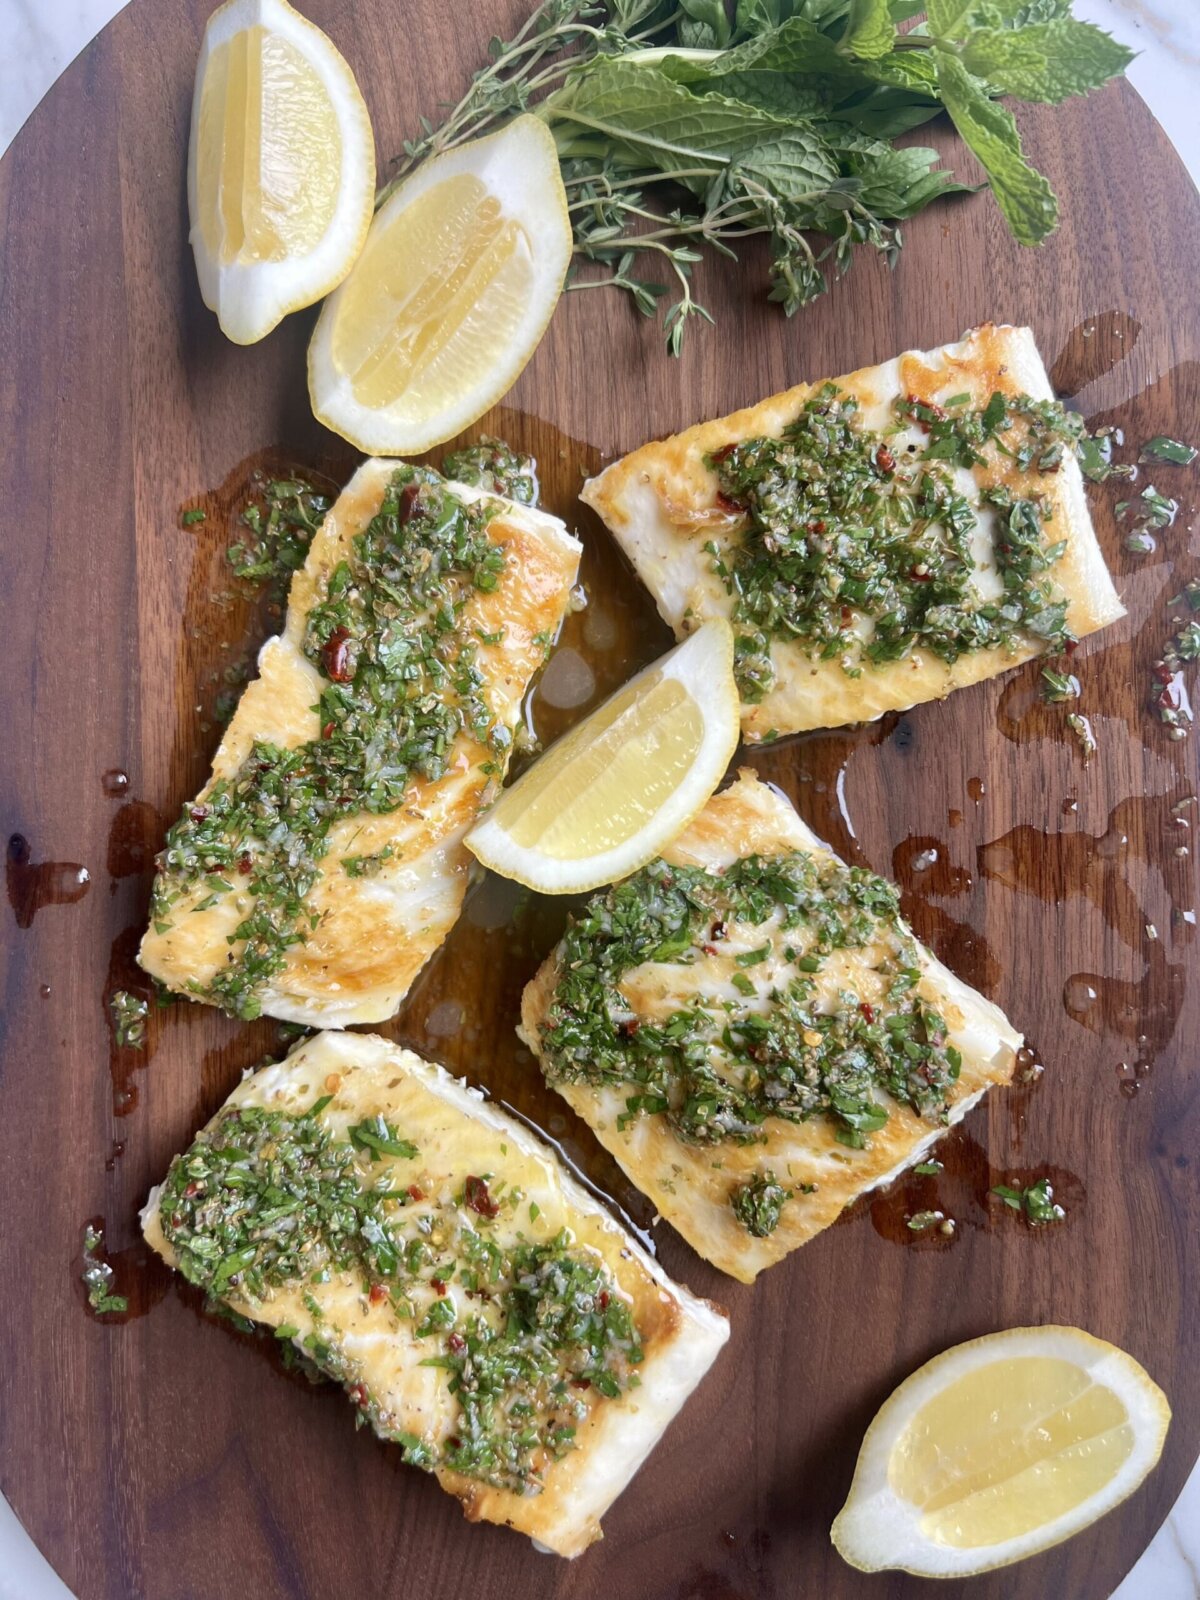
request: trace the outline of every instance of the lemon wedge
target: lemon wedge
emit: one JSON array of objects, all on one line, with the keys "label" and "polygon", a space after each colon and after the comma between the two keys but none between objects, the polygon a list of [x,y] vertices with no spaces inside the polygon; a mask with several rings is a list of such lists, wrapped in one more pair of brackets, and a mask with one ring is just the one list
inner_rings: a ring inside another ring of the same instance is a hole
[{"label": "lemon wedge", "polygon": [[530,360],[559,298],[573,247],[567,204],[553,137],[539,118],[524,114],[497,133],[429,159],[403,180],[375,217],[365,247],[351,274],[322,309],[309,349],[309,391],[315,416],[369,455],[417,454],[456,435],[504,395]]},{"label": "lemon wedge", "polygon": [[350,69],[329,38],[283,0],[228,0],[208,20],[198,63],[193,100],[188,169],[190,232],[203,299],[230,340],[245,345],[263,338],[284,316],[325,296],[348,274],[366,238],[374,202],[375,174],[374,145],[368,112]]},{"label": "lemon wedge", "polygon": [[876,1415],[864,1439],[848,1499],[832,1526],[832,1542],[847,1562],[866,1572],[895,1567],[925,1577],[964,1576],[1009,1564],[1055,1545],[1093,1523],[1135,1491],[1160,1458],[1170,1418],[1167,1398],[1136,1361],[1113,1345],[1070,1326],[1048,1326],[1001,1331],[957,1346],[932,1359],[900,1385]]},{"label": "lemon wedge", "polygon": [[637,676],[561,739],[507,791],[465,841],[481,863],[544,894],[577,893],[622,878],[654,858],[708,801],[725,772],[739,738],[739,700],[733,673],[733,635],[727,621],[710,619],[681,644]]}]

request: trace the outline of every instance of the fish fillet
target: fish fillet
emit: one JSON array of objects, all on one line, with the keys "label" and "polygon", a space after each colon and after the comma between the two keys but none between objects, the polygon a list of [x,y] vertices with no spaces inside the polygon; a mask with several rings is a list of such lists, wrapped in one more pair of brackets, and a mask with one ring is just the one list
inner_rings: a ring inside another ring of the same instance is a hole
[{"label": "fish fillet", "polygon": [[[597,929],[592,951],[624,939],[614,985],[585,1022],[594,1049],[571,1049],[579,1024],[561,943],[524,991],[521,1031],[550,1082],[586,1121],[632,1180],[702,1257],[745,1282],[832,1223],[845,1206],[917,1161],[992,1085],[1010,1081],[1022,1039],[997,1007],[969,987],[917,943],[903,922],[869,921],[857,945],[814,955],[822,894],[843,896],[851,883],[867,898],[894,893],[873,874],[846,870],[779,793],[746,769],[732,786],[716,796],[663,856],[670,868],[703,870],[698,894],[705,903],[739,862],[795,858],[802,871],[823,870],[822,891],[809,891],[809,913],[785,925],[783,898],[770,899],[752,915],[723,913],[719,923],[703,915],[666,950],[645,950],[631,928],[627,900],[599,897],[574,919]],[[842,1014],[883,1036],[914,995],[936,1014],[962,1064],[941,1105],[918,1108],[881,1088],[846,1120],[818,1108],[729,1130],[686,1120],[695,1098],[723,1085],[804,1083],[821,1041],[822,1018]],[[700,1047],[719,1082],[688,1080],[671,1031],[698,1001],[703,1003]],[[784,1017],[780,995],[798,981],[813,991],[800,1007],[802,1031],[781,1054],[766,1030]],[[758,1235],[739,1218],[734,1198],[756,1196],[768,1183],[779,1206],[774,1228]],[[762,1038],[740,1062],[722,1040],[725,1025],[740,1029],[748,1016]],[[647,868],[645,905],[658,917],[670,879],[661,866]],[[910,962],[916,989],[899,999],[889,990],[896,963]],[[674,1061],[664,1084],[656,1069],[665,1054]],[[636,1108],[647,1092],[661,1098],[650,1110]],[[594,1070],[603,1050],[612,1067],[601,1075]],[[865,1135],[854,1130],[881,1121]]]},{"label": "fish fillet", "polygon": [[[745,539],[746,521],[735,504],[721,500],[710,458],[731,446],[757,438],[778,439],[822,386],[803,384],[746,409],[633,451],[585,485],[581,498],[602,516],[679,638],[713,614],[738,622],[730,588],[717,569]],[[775,632],[769,647],[771,686],[756,700],[743,688],[743,736],[752,743],[804,730],[871,720],[890,710],[902,710],[1007,670],[1047,648],[1044,640],[1025,633],[1008,645],[968,650],[950,662],[919,643],[898,659],[873,663],[860,648],[872,635],[873,621],[849,605],[843,614],[850,673],[838,659],[822,659],[804,642]],[[1092,527],[1078,461],[1069,448],[1050,470],[1021,470],[1012,457],[990,446],[981,465],[953,468],[953,483],[975,516],[970,543],[970,592],[979,600],[993,600],[1000,591],[995,558],[996,511],[980,494],[1002,487],[1042,505],[1047,542],[1065,541],[1065,549],[1044,577],[1066,606],[1067,627],[1079,639],[1124,615]],[[898,399],[983,408],[994,393],[1053,401],[1050,383],[1030,329],[986,325],[952,344],[930,352],[913,352],[835,380],[837,391],[856,400],[861,424],[881,434],[900,461],[919,460],[928,443],[927,430],[916,420],[899,425],[893,408]]]},{"label": "fish fillet", "polygon": [[[453,483],[449,493],[462,505],[495,507],[485,535],[505,556],[496,586],[471,592],[459,619],[459,631],[470,640],[491,725],[488,738],[464,725],[446,754],[444,774],[431,779],[414,771],[396,806],[381,809],[345,796],[299,910],[297,938],[284,951],[281,969],[250,986],[234,1007],[213,991],[229,965],[244,958],[249,920],[256,914],[259,874],[286,865],[296,839],[280,826],[281,837],[231,843],[231,865],[184,882],[160,855],[153,920],[139,950],[140,965],[173,990],[253,1016],[259,1011],[293,1022],[327,1027],[384,1020],[394,1013],[424,964],[447,936],[461,909],[472,863],[462,839],[501,782],[526,688],[544,661],[569,602],[581,548],[557,517]],[[370,459],[361,466],[328,514],[291,586],[285,629],[260,651],[257,677],[247,688],[214,759],[212,777],[181,818],[204,817],[219,787],[235,782],[264,744],[287,752],[317,746],[330,730],[317,703],[332,681],[322,664],[303,651],[309,613],[328,597],[331,578],[354,555],[356,538],[379,513],[400,462]],[[434,703],[452,691],[422,684]]]},{"label": "fish fillet", "polygon": [[[142,1222],[149,1245],[239,1313],[269,1327],[343,1384],[363,1417],[459,1498],[468,1518],[509,1525],[560,1555],[575,1556],[601,1535],[600,1521],[706,1372],[729,1335],[725,1315],[677,1285],[562,1168],[540,1140],[457,1078],[374,1035],[325,1032],[244,1081],[148,1200]],[[310,1236],[294,1199],[315,1169],[328,1176],[340,1157],[354,1193],[378,1196],[356,1237],[371,1237],[373,1254],[341,1264],[304,1243]],[[295,1155],[295,1128],[324,1146],[306,1167]],[[230,1162],[228,1147],[238,1138],[258,1141],[259,1155]],[[584,1327],[555,1344],[555,1318],[562,1315]],[[605,1324],[616,1331],[599,1356],[585,1346]],[[266,1263],[271,1251],[295,1253],[272,1272]],[[587,1276],[587,1282],[559,1276],[562,1262]],[[550,1349],[536,1373],[520,1365]],[[491,1400],[474,1405],[462,1396],[487,1392]]]}]

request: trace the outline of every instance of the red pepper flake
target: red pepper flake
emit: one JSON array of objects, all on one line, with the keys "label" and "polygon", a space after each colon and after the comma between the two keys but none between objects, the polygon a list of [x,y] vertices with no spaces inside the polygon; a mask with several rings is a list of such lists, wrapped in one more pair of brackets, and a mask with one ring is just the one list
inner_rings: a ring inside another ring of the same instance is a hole
[{"label": "red pepper flake", "polygon": [[590,1387],[590,1380],[586,1378],[576,1378],[571,1380],[571,1386],[584,1391]]},{"label": "red pepper flake", "polygon": [[875,451],[874,460],[879,471],[885,474],[890,474],[894,472],[896,464],[895,458],[891,451],[884,445],[880,445]]},{"label": "red pepper flake", "polygon": [[253,863],[252,858],[249,853],[243,853],[238,860],[237,869],[240,874],[244,875],[248,875],[252,872]]},{"label": "red pepper flake", "polygon": [[727,938],[727,923],[723,920],[718,919],[712,925],[710,931],[710,938],[714,941],[720,941]]},{"label": "red pepper flake", "polygon": [[406,1191],[411,1200],[418,1202],[425,1198],[424,1192],[415,1184],[410,1184]]},{"label": "red pepper flake", "polygon": [[189,1199],[193,1198],[200,1193],[200,1185],[197,1181],[192,1181],[187,1184],[184,1192],[184,1196]]},{"label": "red pepper flake", "polygon": [[401,524],[407,523],[414,513],[419,496],[419,486],[410,482],[403,488],[399,497],[398,512],[398,519]]},{"label": "red pepper flake", "polygon": [[466,1348],[466,1341],[461,1335],[456,1332],[452,1332],[447,1339],[448,1348],[454,1353],[458,1353]]},{"label": "red pepper flake", "polygon": [[379,1304],[388,1298],[388,1292],[384,1285],[380,1283],[375,1283],[371,1285],[369,1293],[369,1303],[373,1305]]},{"label": "red pepper flake", "polygon": [[208,818],[208,811],[207,807],[201,806],[195,806],[190,809],[189,815],[192,822],[199,824]]},{"label": "red pepper flake", "polygon": [[608,1290],[602,1290],[598,1297],[598,1306],[601,1311],[606,1310],[610,1302],[610,1296]]},{"label": "red pepper flake", "polygon": [[467,1177],[465,1184],[465,1202],[469,1208],[484,1217],[493,1218],[498,1215],[500,1207],[490,1196],[486,1181],[478,1176],[471,1175]]},{"label": "red pepper flake", "polygon": [[728,495],[723,491],[717,491],[716,502],[719,508],[728,515],[735,516],[743,514],[745,510],[744,504]]},{"label": "red pepper flake", "polygon": [[456,1449],[461,1448],[461,1439],[456,1435],[452,1435],[447,1437],[447,1443],[451,1448]]},{"label": "red pepper flake", "polygon": [[1168,685],[1173,682],[1174,676],[1172,669],[1163,664],[1156,666],[1153,670],[1153,675],[1156,681],[1161,685]]},{"label": "red pepper flake", "polygon": [[1167,687],[1162,689],[1156,697],[1154,702],[1159,709],[1166,709],[1173,710],[1178,708],[1179,702],[1172,687]]},{"label": "red pepper flake", "polygon": [[350,671],[347,658],[350,635],[346,627],[338,627],[328,638],[321,650],[322,660],[328,677],[333,681],[343,683],[351,681],[353,675]]},{"label": "red pepper flake", "polygon": [[365,1407],[369,1400],[369,1393],[365,1385],[361,1383],[357,1383],[349,1389],[349,1395],[353,1402],[360,1407]]},{"label": "red pepper flake", "polygon": [[730,442],[713,452],[710,458],[713,464],[718,464],[724,461],[734,452],[737,447],[737,442]]},{"label": "red pepper flake", "polygon": [[928,572],[922,572],[916,567],[912,567],[909,572],[910,579],[915,582],[922,582],[931,581],[933,575]]},{"label": "red pepper flake", "polygon": [[432,1278],[431,1283],[436,1292],[440,1296],[444,1296],[447,1291],[447,1283],[439,1278]]},{"label": "red pepper flake", "polygon": [[632,1038],[640,1031],[641,1023],[639,1018],[627,1019],[620,1024],[619,1030],[622,1036],[627,1039]]},{"label": "red pepper flake", "polygon": [[1079,642],[1076,638],[1065,641],[1064,648],[1064,653],[1068,656],[1072,656],[1078,648]]},{"label": "red pepper flake", "polygon": [[809,521],[806,525],[806,531],[812,534],[820,535],[826,533],[827,525],[825,520],[820,518]]},{"label": "red pepper flake", "polygon": [[860,1012],[868,1024],[873,1024],[875,1020],[875,1014],[874,1009],[870,1003],[862,1002],[859,1007]]},{"label": "red pepper flake", "polygon": [[324,724],[321,731],[321,735],[322,739],[330,739],[335,731],[335,724],[332,720]]},{"label": "red pepper flake", "polygon": [[707,943],[702,948],[705,955],[712,956],[716,956],[719,952],[715,944]]}]

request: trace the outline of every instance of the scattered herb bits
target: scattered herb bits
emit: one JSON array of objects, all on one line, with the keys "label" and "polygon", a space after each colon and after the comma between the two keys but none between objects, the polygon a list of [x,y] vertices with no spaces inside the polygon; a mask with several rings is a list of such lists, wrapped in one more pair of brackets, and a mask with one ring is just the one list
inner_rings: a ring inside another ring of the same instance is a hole
[{"label": "scattered herb bits", "polygon": [[1066,1214],[1064,1208],[1054,1200],[1054,1191],[1048,1178],[1043,1177],[1022,1190],[1005,1185],[996,1185],[989,1191],[1008,1207],[1022,1214],[1031,1226],[1039,1227],[1062,1221]]},{"label": "scattered herb bits", "polygon": [[1191,465],[1200,453],[1197,448],[1178,440],[1163,436],[1157,436],[1143,444],[1138,458],[1140,463],[1162,463],[1185,466]]},{"label": "scattered herb bits", "polygon": [[121,1314],[128,1310],[128,1298],[113,1292],[112,1286],[115,1280],[114,1268],[103,1258],[104,1244],[103,1230],[89,1223],[85,1228],[83,1245],[84,1267],[81,1277],[87,1291],[88,1306],[98,1315]]}]

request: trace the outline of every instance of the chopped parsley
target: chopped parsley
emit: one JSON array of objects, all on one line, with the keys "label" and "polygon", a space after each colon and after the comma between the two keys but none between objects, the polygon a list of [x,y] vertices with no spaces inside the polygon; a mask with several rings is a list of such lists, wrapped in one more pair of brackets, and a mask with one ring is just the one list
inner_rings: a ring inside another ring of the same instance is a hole
[{"label": "chopped parsley", "polygon": [[[289,948],[305,939],[315,924],[308,897],[323,872],[329,832],[338,820],[354,813],[387,814],[400,806],[413,780],[442,778],[460,733],[489,748],[502,768],[512,741],[508,729],[492,712],[476,660],[476,642],[460,616],[473,594],[495,590],[505,569],[505,549],[487,536],[495,505],[464,506],[430,468],[398,467],[375,518],[354,538],[352,552],[325,579],[306,621],[301,648],[321,679],[318,736],[292,749],[257,740],[236,773],[215,783],[198,802],[187,805],[167,836],[153,892],[152,915],[160,932],[168,931],[175,916],[207,908],[235,891],[247,899],[231,940],[230,961],[206,984],[192,982],[190,990],[246,1020],[261,1014],[261,990],[283,969]],[[382,850],[373,857],[345,857],[341,867],[352,875],[376,873],[388,855]]]},{"label": "chopped parsley", "polygon": [[[678,1137],[691,1144],[760,1143],[768,1116],[795,1122],[827,1117],[839,1142],[858,1149],[889,1120],[889,1098],[934,1122],[943,1122],[962,1059],[948,1040],[945,1019],[921,997],[918,946],[899,918],[897,890],[869,871],[799,851],[777,856],[742,858],[720,873],[656,861],[592,899],[570,922],[559,952],[559,975],[540,1037],[542,1068],[550,1083],[616,1085],[627,1091],[621,1122],[643,1115],[663,1116]],[[748,941],[769,922],[780,935],[778,962],[738,970],[754,991],[732,999],[718,981],[709,993],[687,976],[688,1004],[654,1021],[634,1015],[620,987],[623,977],[646,961],[689,968],[709,952],[712,928]],[[873,973],[887,998],[872,1005],[847,990],[821,992],[820,978],[831,952],[882,947],[872,958]]]},{"label": "chopped parsley", "polygon": [[776,1181],[774,1173],[768,1170],[757,1174],[734,1189],[730,1197],[730,1205],[738,1221],[747,1232],[757,1238],[768,1237],[778,1226],[783,1207],[791,1194]]},{"label": "chopped parsley", "polygon": [[1023,1214],[1027,1221],[1034,1226],[1042,1226],[1063,1220],[1066,1214],[1064,1208],[1054,1201],[1054,1191],[1048,1179],[1044,1177],[1024,1189],[1018,1189],[1005,1185],[996,1185],[989,1191],[1000,1199],[1010,1208]]},{"label": "chopped parsley", "polygon": [[276,1329],[277,1338],[296,1340],[302,1354],[347,1388],[363,1420],[404,1449],[407,1460],[426,1469],[445,1467],[520,1494],[540,1491],[546,1465],[569,1452],[596,1396],[615,1398],[635,1383],[643,1348],[629,1306],[600,1258],[576,1246],[567,1230],[539,1243],[520,1235],[507,1247],[479,1229],[462,1193],[426,1194],[388,1165],[376,1167],[381,1154],[408,1161],[416,1152],[381,1115],[363,1120],[339,1139],[319,1117],[328,1097],[300,1116],[246,1105],[228,1109],[171,1166],[160,1197],[160,1222],[183,1274],[215,1298],[234,1294],[239,1303],[268,1301],[277,1289],[330,1282],[337,1275],[359,1281],[367,1304],[385,1306],[430,1348],[423,1365],[443,1370],[460,1410],[448,1435],[423,1438],[404,1430],[368,1388],[311,1288],[303,1297],[313,1328],[305,1334],[294,1320]]},{"label": "chopped parsley", "polygon": [[1138,460],[1143,463],[1162,463],[1187,466],[1192,464],[1200,453],[1196,447],[1175,439],[1163,436],[1156,436],[1142,445]]},{"label": "chopped parsley", "polygon": [[[1065,601],[1045,576],[1066,548],[1045,535],[1052,507],[1040,493],[1014,495],[1002,482],[981,490],[981,500],[995,516],[994,567],[1003,589],[986,600],[976,586],[971,546],[979,514],[956,486],[953,468],[1010,463],[1023,474],[1052,475],[1078,449],[1083,423],[1054,403],[995,393],[982,410],[928,404],[913,397],[896,401],[894,429],[881,433],[863,425],[856,401],[829,382],[814,394],[779,438],[754,438],[719,451],[708,460],[719,480],[719,505],[745,519],[743,534],[733,547],[706,546],[712,565],[733,600],[739,686],[744,701],[759,701],[775,683],[770,651],[775,638],[801,643],[817,659],[837,660],[850,676],[923,647],[947,662],[982,648],[1012,649],[1032,638],[1053,651],[1070,642]],[[924,449],[907,449],[897,436],[915,424],[925,435]]]}]

